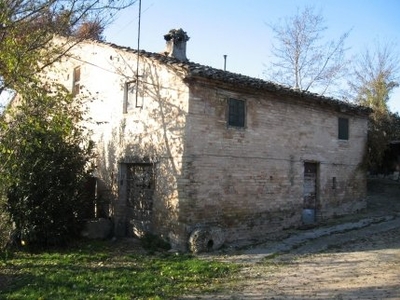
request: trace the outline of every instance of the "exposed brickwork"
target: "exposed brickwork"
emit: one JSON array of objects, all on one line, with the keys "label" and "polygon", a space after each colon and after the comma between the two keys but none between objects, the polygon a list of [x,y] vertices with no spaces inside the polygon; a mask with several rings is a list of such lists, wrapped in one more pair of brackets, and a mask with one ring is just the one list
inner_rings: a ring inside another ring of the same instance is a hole
[{"label": "exposed brickwork", "polygon": [[[192,82],[191,88],[191,98],[188,121],[190,130],[186,140],[186,155],[191,158],[187,167],[192,170],[186,174],[185,186],[189,191],[190,199],[181,214],[182,220],[185,213],[187,223],[192,224],[215,223],[226,229],[228,242],[243,239],[259,238],[282,228],[300,225],[303,206],[303,183],[304,161],[319,163],[318,180],[317,213],[320,219],[337,214],[349,213],[365,207],[365,173],[361,166],[365,147],[367,123],[365,118],[344,113],[313,104],[305,105],[267,93],[260,95],[249,92],[230,92],[225,89]],[[228,127],[226,119],[227,99],[231,97],[246,100],[246,125],[245,129]],[[350,138],[347,142],[338,140],[338,116],[348,117],[350,121]],[[332,188],[332,177],[336,177],[336,187]]]}]

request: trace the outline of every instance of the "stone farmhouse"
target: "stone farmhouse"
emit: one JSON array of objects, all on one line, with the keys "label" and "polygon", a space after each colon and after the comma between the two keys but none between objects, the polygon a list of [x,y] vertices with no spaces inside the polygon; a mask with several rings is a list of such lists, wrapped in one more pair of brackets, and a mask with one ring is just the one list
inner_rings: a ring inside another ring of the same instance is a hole
[{"label": "stone farmhouse", "polygon": [[55,65],[57,79],[78,96],[86,97],[88,115],[91,119],[87,125],[93,131],[92,138],[97,146],[97,209],[112,219],[116,236],[131,236],[151,233],[162,237],[178,250],[206,251],[243,240],[258,240],[287,228],[296,227],[338,215],[349,214],[364,208],[366,204],[366,171],[363,165],[366,149],[368,114],[367,109],[326,97],[282,86],[274,83],[229,72],[190,62],[186,57],[186,44],[189,38],[183,29],[169,31],[164,37],[167,45],[163,53],[152,53],[95,41],[85,41],[72,48],[68,56]]}]

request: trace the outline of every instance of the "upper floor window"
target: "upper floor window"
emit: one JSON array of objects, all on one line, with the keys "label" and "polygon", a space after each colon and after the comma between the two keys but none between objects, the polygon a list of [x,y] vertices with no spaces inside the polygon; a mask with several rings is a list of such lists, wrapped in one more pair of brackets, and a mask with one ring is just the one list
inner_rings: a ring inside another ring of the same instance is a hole
[{"label": "upper floor window", "polygon": [[348,140],[349,138],[349,119],[347,118],[343,118],[339,117],[338,120],[338,139],[341,140]]},{"label": "upper floor window", "polygon": [[139,91],[138,95],[137,92],[137,85],[136,81],[130,81],[125,83],[124,91],[123,112],[123,113],[127,113],[131,111],[135,108],[139,108],[143,107],[143,96],[144,98],[143,91]]},{"label": "upper floor window", "polygon": [[245,125],[245,101],[241,100],[233,99],[228,99],[228,126],[240,127],[244,127]]},{"label": "upper floor window", "polygon": [[123,112],[126,113],[130,111],[135,107],[136,93],[136,83],[135,81],[125,82],[124,93],[124,103]]},{"label": "upper floor window", "polygon": [[72,92],[73,96],[79,94],[80,90],[80,85],[81,71],[80,66],[76,67],[75,67],[73,71],[73,81]]}]

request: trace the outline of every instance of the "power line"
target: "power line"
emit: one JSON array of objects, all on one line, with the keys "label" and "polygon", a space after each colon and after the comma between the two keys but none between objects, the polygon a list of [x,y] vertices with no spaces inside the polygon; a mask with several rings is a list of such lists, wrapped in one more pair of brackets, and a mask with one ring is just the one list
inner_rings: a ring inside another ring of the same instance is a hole
[{"label": "power line", "polygon": [[[115,35],[119,35],[120,34],[128,28],[132,23],[136,21],[139,17],[135,18],[134,18],[127,23],[125,24],[127,25],[123,25],[123,27],[119,29]],[[143,14],[147,12],[154,4],[153,2],[151,5],[150,5],[145,9],[140,13]]]},{"label": "power line", "polygon": [[140,56],[139,52],[140,48],[140,41],[141,23],[141,0],[139,0],[138,20],[138,29],[137,48],[137,52],[136,71],[136,85],[135,102],[135,106],[138,107],[138,96],[139,78],[139,64]]}]

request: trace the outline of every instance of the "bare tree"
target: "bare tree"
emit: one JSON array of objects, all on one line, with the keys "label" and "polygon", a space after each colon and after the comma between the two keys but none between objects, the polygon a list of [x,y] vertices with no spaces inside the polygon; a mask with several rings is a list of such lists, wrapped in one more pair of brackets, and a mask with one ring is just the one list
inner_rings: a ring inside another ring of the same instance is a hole
[{"label": "bare tree", "polygon": [[383,161],[384,155],[390,141],[399,138],[399,130],[400,118],[398,114],[391,113],[388,106],[388,101],[393,90],[399,86],[399,80],[400,62],[398,54],[395,48],[395,44],[387,42],[383,44],[376,42],[375,47],[367,47],[364,53],[359,56],[355,61],[353,75],[349,81],[350,91],[355,102],[360,105],[366,106],[372,109],[369,121],[368,136],[368,161],[370,169],[379,169]]},{"label": "bare tree", "polygon": [[73,35],[79,38],[87,38],[100,41],[104,40],[104,38],[102,34],[104,30],[105,29],[103,24],[99,21],[95,20],[91,21],[88,21],[81,24],[73,33]]},{"label": "bare tree", "polygon": [[134,4],[137,0],[0,0],[0,93],[7,88],[17,89],[19,85],[29,82],[38,72],[65,54],[65,47],[56,47],[50,43],[55,34],[74,38],[76,43],[85,38],[95,38],[100,39],[103,28],[112,21],[117,12]]},{"label": "bare tree", "polygon": [[399,86],[400,59],[393,43],[387,42],[383,44],[377,41],[374,47],[366,47],[365,52],[360,55],[355,61],[353,75],[348,82],[355,102],[361,105],[370,107],[376,112],[387,114],[389,109],[387,104],[391,94],[395,88]]},{"label": "bare tree", "polygon": [[335,85],[342,77],[346,68],[345,51],[346,53],[345,41],[349,34],[349,31],[345,33],[336,41],[331,41],[325,42],[323,35],[327,28],[324,24],[324,19],[320,13],[316,13],[314,7],[306,7],[302,10],[298,9],[296,15],[281,20],[276,24],[268,25],[273,31],[275,35],[275,41],[272,46],[272,53],[275,58],[271,63],[271,67],[264,73],[272,80],[277,81],[282,84],[290,86],[297,89],[316,92],[322,94],[328,93],[329,88]]}]

